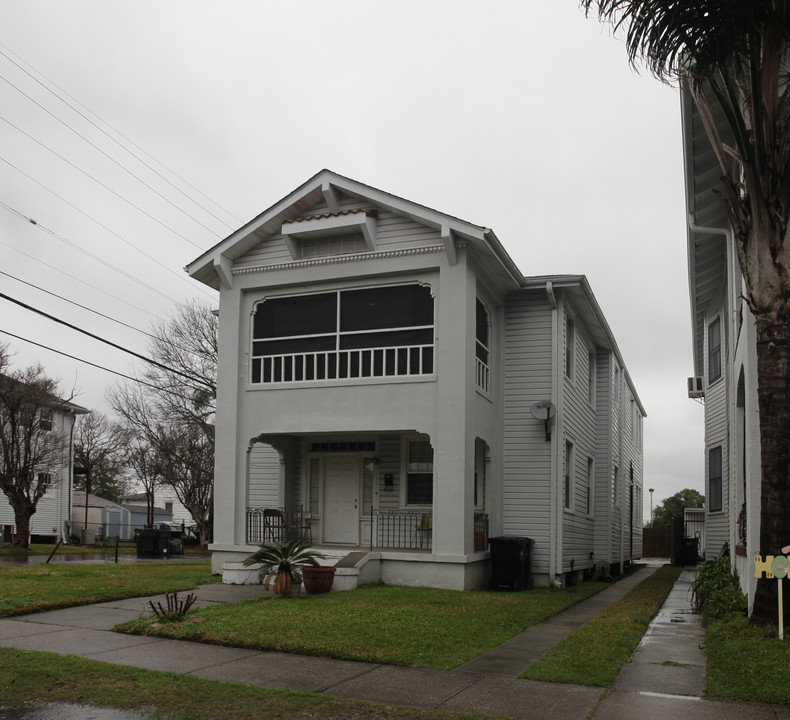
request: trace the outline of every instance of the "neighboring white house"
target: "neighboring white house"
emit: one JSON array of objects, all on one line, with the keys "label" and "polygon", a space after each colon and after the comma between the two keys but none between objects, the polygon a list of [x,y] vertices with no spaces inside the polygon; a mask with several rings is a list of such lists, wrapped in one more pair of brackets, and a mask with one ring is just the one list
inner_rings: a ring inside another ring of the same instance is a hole
[{"label": "neighboring white house", "polygon": [[536,585],[576,581],[599,560],[616,565],[641,557],[644,411],[610,329],[584,275],[567,275],[524,278],[492,231],[324,170],[187,266],[191,276],[220,291],[213,570],[246,557],[262,539],[302,534],[317,544],[350,550],[360,580],[464,589],[486,586],[490,570],[487,537],[512,536],[533,538],[531,564]]},{"label": "neighboring white house", "polygon": [[[74,427],[78,416],[91,411],[71,402],[52,396],[48,410],[51,417],[50,430],[57,439],[59,461],[51,466],[38,468],[37,480],[48,485],[46,493],[40,500],[30,522],[30,534],[35,540],[46,541],[68,540],[68,527],[71,511],[73,487],[73,445]],[[6,495],[0,492],[0,541],[10,542],[15,531],[15,515]]]},{"label": "neighboring white house", "polygon": [[71,534],[86,544],[92,544],[96,540],[118,537],[122,540],[130,540],[134,538],[134,529],[131,512],[122,506],[93,494],[88,494],[86,503],[86,492],[74,489],[72,496],[71,527]]},{"label": "neighboring white house", "polygon": [[756,585],[751,557],[759,546],[761,482],[759,415],[757,392],[756,334],[753,317],[743,298],[744,287],[735,250],[733,233],[720,198],[716,194],[721,173],[697,111],[689,96],[684,92],[682,107],[688,229],[688,251],[690,296],[692,316],[694,376],[689,379],[689,396],[704,402],[706,527],[705,532],[705,558],[717,557],[724,551],[729,554],[752,607]]},{"label": "neighboring white house", "polygon": [[[170,516],[167,519],[168,522],[184,523],[187,527],[195,523],[186,507],[179,500],[174,489],[169,486],[164,485],[157,487],[154,494],[154,498],[156,509],[161,510]],[[122,496],[121,501],[125,506],[147,507],[147,492],[141,492]]]}]

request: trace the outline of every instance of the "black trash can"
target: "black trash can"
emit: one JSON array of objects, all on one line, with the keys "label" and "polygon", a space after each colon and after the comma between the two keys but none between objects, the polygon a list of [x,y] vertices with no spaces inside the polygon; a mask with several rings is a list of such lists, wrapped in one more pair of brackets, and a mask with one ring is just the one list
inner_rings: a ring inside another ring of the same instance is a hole
[{"label": "black trash can", "polygon": [[160,530],[153,528],[137,528],[135,532],[136,549],[138,558],[163,558],[167,553],[170,540],[170,530]]},{"label": "black trash can", "polygon": [[534,540],[526,537],[501,536],[489,538],[489,544],[491,564],[491,575],[490,588],[495,589],[509,589],[513,591],[527,590],[533,588],[533,580],[531,574],[531,551]]}]

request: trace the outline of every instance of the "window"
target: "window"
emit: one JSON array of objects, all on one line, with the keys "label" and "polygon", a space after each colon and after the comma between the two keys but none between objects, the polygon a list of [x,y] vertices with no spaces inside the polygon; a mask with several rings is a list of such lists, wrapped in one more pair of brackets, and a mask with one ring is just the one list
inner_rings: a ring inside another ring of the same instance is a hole
[{"label": "window", "polygon": [[708,325],[708,382],[713,382],[721,377],[721,327],[720,318],[717,318]]},{"label": "window", "polygon": [[165,511],[168,512],[172,513],[173,511],[173,502],[165,502]]},{"label": "window", "polygon": [[43,487],[45,493],[50,491],[53,485],[53,477],[51,473],[38,473],[37,478],[37,483],[39,487]]},{"label": "window", "polygon": [[594,459],[589,457],[588,458],[587,463],[586,486],[586,506],[585,511],[587,515],[592,515],[593,508],[592,501],[592,486],[594,475]]},{"label": "window", "polygon": [[42,431],[51,431],[53,426],[52,420],[53,418],[53,413],[51,408],[42,408],[39,413],[39,426]]},{"label": "window", "polygon": [[484,510],[486,506],[486,480],[488,456],[488,445],[481,439],[476,437],[475,444],[475,461],[474,484],[474,507],[478,510]]},{"label": "window", "polygon": [[433,497],[433,450],[429,441],[425,440],[412,440],[407,442],[406,493],[406,505],[431,505]]},{"label": "window", "polygon": [[489,376],[490,370],[489,355],[490,351],[489,332],[489,315],[485,306],[478,297],[476,304],[476,386],[486,392],[489,390]]},{"label": "window", "polygon": [[619,499],[618,495],[619,491],[619,469],[616,465],[613,467],[612,480],[612,502],[615,506],[619,505]]},{"label": "window", "polygon": [[314,381],[340,379],[433,374],[434,304],[430,288],[415,284],[357,289],[307,295],[270,298],[257,304],[253,318],[251,378],[252,383],[268,383]]},{"label": "window", "polygon": [[567,315],[566,324],[566,342],[565,365],[565,375],[572,381],[574,377],[575,345],[575,322],[573,318]]},{"label": "window", "polygon": [[309,510],[314,518],[319,516],[319,494],[320,472],[320,458],[310,458],[308,474],[308,491],[307,506]]},{"label": "window", "polygon": [[596,358],[595,351],[591,349],[589,352],[588,361],[588,399],[590,404],[594,406],[595,404],[596,368]]},{"label": "window", "polygon": [[718,446],[709,450],[708,475],[708,490],[709,508],[710,512],[717,512],[722,510],[722,447]]},{"label": "window", "polygon": [[574,447],[572,442],[566,440],[565,447],[565,465],[564,488],[564,507],[567,511],[572,509],[573,481],[573,454]]}]

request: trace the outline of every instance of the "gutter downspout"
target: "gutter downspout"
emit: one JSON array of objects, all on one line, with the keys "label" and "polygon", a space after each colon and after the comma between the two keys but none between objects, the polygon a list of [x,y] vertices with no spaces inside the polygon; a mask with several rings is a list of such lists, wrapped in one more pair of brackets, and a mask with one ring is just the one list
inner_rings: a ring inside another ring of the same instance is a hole
[{"label": "gutter downspout", "polygon": [[561,434],[560,429],[561,408],[559,403],[562,372],[559,365],[560,355],[560,342],[559,329],[560,321],[559,304],[551,281],[546,281],[546,294],[551,308],[552,328],[552,354],[551,401],[556,408],[555,423],[551,436],[550,457],[550,516],[553,520],[549,529],[549,580],[553,585],[559,582],[558,576],[561,572],[561,545],[560,540],[562,529],[561,504],[558,497],[559,483],[557,482],[559,465],[557,456],[558,438]]},{"label": "gutter downspout", "polygon": [[[703,235],[717,235],[724,236],[726,244],[727,285],[726,302],[727,321],[726,325],[727,331],[725,341],[726,356],[724,366],[726,387],[727,419],[736,417],[736,394],[732,390],[736,385],[734,364],[726,361],[732,357],[730,345],[737,336],[736,320],[737,314],[735,304],[735,269],[734,265],[735,251],[734,231],[730,228],[722,228],[698,226],[694,223],[694,214],[688,213],[688,226],[691,231]],[[727,494],[728,508],[728,540],[733,540],[730,536],[733,524],[733,512],[736,508],[732,501],[731,493],[733,484],[732,479],[738,476],[734,466],[738,461],[736,453],[731,451],[730,424],[728,420],[726,436],[728,460]],[[707,423],[705,423],[704,432],[705,454],[707,457]],[[729,542],[731,555],[730,560],[734,560],[734,542]],[[707,478],[703,476],[703,482],[706,483]],[[722,491],[722,500],[725,496]],[[705,342],[703,336],[703,348]],[[696,301],[694,307],[696,311]]]}]

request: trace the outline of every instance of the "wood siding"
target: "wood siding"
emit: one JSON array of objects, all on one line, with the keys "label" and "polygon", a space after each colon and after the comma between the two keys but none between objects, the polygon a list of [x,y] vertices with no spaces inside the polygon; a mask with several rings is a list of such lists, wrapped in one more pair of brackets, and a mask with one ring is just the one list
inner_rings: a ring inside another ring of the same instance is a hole
[{"label": "wood siding", "polygon": [[504,535],[531,537],[534,541],[532,564],[533,572],[548,574],[551,530],[551,442],[546,441],[544,423],[531,416],[530,407],[533,403],[550,399],[552,387],[552,310],[544,293],[524,292],[508,295],[504,313],[505,327],[504,371],[505,375],[504,420],[503,525]]}]

